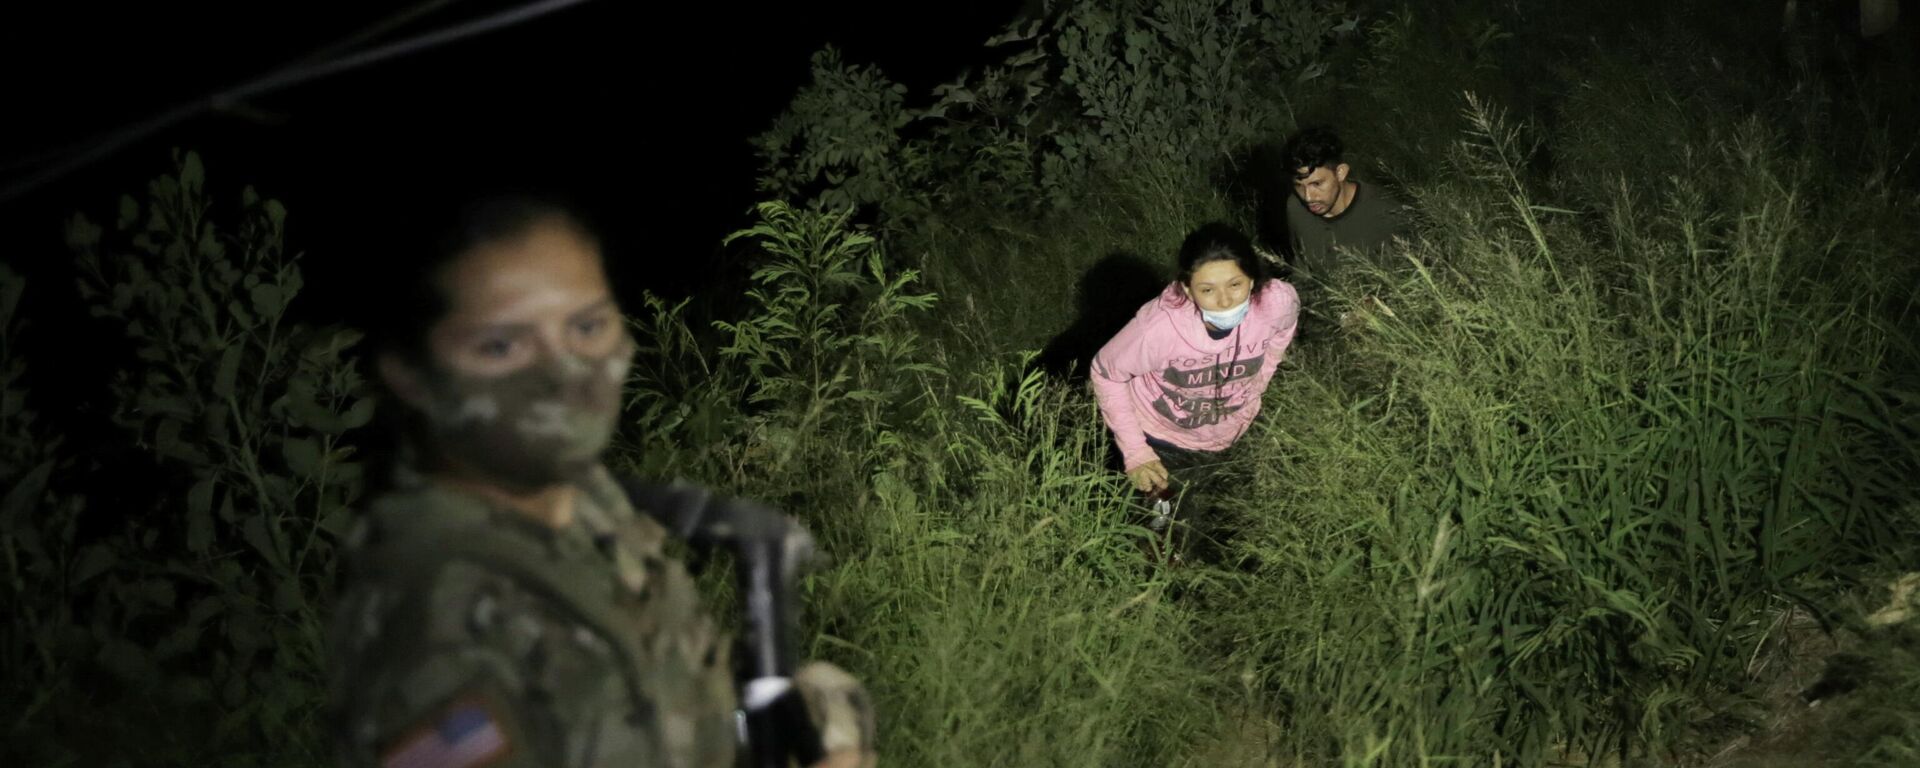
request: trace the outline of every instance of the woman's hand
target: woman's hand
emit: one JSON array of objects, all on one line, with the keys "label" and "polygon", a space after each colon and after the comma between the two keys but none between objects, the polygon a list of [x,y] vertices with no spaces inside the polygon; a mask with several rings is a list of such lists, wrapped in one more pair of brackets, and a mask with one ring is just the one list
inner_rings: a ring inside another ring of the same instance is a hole
[{"label": "woman's hand", "polygon": [[1126,474],[1137,490],[1146,493],[1157,492],[1166,488],[1169,480],[1169,474],[1161,461],[1154,460],[1128,470]]}]

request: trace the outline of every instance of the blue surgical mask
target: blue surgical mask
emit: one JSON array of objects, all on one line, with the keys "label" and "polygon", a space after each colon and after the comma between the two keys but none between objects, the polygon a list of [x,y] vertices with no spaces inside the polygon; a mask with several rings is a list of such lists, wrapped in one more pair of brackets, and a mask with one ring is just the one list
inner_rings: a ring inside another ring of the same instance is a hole
[{"label": "blue surgical mask", "polygon": [[1230,309],[1218,312],[1202,309],[1203,319],[1214,327],[1221,330],[1230,330],[1242,322],[1250,309],[1250,297],[1249,299]]}]

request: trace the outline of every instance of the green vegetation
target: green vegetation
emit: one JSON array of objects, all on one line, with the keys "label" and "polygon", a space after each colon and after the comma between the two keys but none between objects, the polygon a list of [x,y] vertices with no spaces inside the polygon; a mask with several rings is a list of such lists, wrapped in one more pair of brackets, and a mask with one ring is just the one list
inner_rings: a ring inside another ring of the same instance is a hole
[{"label": "green vegetation", "polygon": [[[760,251],[741,315],[708,326],[658,298],[630,310],[643,348],[617,464],[769,499],[808,521],[834,561],[804,584],[810,654],[848,666],[877,696],[886,764],[955,766],[1274,765],[1726,765],[1723,748],[1792,714],[1789,626],[1829,629],[1863,671],[1850,690],[1822,704],[1818,733],[1775,765],[1907,765],[1917,758],[1916,620],[1868,626],[1888,577],[1914,568],[1920,523],[1919,197],[1903,160],[1914,148],[1913,84],[1884,77],[1903,61],[1823,53],[1819,36],[1781,36],[1777,20],[1644,5],[1640,16],[1483,3],[1357,7],[1279,0],[1061,2],[996,39],[1005,61],[930,94],[906,93],[878,71],[824,52],[791,110],[758,140],[769,201],[735,241]],[[317,763],[315,622],[324,615],[341,515],[361,494],[357,466],[342,440],[370,416],[342,334],[277,324],[299,287],[296,259],[279,244],[283,211],[249,192],[233,212],[210,208],[195,159],[123,207],[114,235],[79,220],[71,228],[88,304],[125,326],[136,353],[115,391],[125,429],[175,474],[149,509],[104,510],[87,503],[85,454],[42,433],[9,353],[0,428],[0,545],[6,559],[8,750],[35,764],[109,764],[108,753],[172,732],[134,763]],[[1031,356],[1067,326],[1081,275],[1115,252],[1167,264],[1180,237],[1215,217],[1256,229],[1257,146],[1321,117],[1339,122],[1362,169],[1395,185],[1419,210],[1417,238],[1308,287],[1308,332],[1283,366],[1230,474],[1222,558],[1173,570],[1148,564],[1090,392],[1040,373]],[[0,327],[16,339],[18,280],[5,280]]]}]

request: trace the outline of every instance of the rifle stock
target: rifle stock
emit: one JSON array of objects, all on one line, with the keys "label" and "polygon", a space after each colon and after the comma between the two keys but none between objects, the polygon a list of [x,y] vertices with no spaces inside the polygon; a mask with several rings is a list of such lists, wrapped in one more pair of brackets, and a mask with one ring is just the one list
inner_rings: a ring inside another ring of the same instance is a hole
[{"label": "rifle stock", "polygon": [[812,538],[798,522],[771,508],[747,500],[719,497],[707,489],[684,483],[661,485],[625,477],[621,483],[635,506],[656,519],[674,535],[699,548],[732,551],[746,629],[743,639],[745,663],[740,688],[744,755],[758,768],[787,768],[791,759],[806,767],[824,758],[821,740],[798,690],[791,685],[794,668],[791,634],[794,580],[800,567],[813,558]]}]

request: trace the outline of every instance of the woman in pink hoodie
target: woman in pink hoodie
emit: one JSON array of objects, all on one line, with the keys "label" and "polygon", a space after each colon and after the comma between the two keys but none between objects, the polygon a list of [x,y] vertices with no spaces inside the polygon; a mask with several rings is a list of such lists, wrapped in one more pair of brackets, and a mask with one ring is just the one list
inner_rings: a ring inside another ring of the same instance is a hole
[{"label": "woman in pink hoodie", "polygon": [[1178,279],[1140,309],[1134,318],[1100,350],[1093,362],[1091,378],[1105,422],[1117,441],[1129,479],[1142,492],[1166,491],[1171,477],[1160,453],[1219,452],[1231,446],[1249,427],[1260,409],[1262,395],[1295,334],[1300,307],[1297,293],[1289,283],[1268,277],[1268,268],[1247,237],[1229,225],[1213,222],[1193,232],[1183,244],[1178,257]]}]

